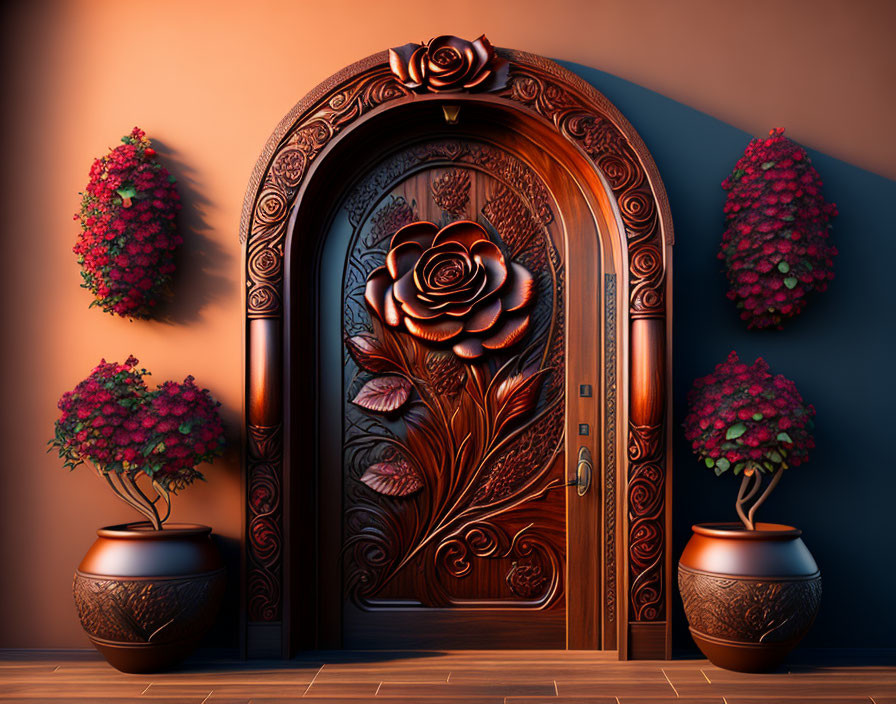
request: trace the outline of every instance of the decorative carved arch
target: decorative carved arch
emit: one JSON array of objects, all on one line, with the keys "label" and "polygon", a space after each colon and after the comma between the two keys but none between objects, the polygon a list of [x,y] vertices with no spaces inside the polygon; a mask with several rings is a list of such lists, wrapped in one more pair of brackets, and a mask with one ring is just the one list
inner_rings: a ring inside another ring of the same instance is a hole
[{"label": "decorative carved arch", "polygon": [[608,100],[585,81],[548,59],[519,51],[497,49],[509,67],[506,87],[488,94],[455,93],[421,95],[402,84],[390,69],[388,52],[381,52],[347,67],[314,89],[281,121],[267,143],[250,178],[241,218],[240,237],[245,246],[245,350],[244,457],[246,497],[243,564],[243,641],[249,656],[290,656],[295,639],[290,633],[295,617],[285,596],[295,566],[285,545],[291,514],[290,501],[299,489],[291,484],[284,452],[284,423],[289,420],[282,389],[295,373],[289,353],[284,354],[284,323],[290,315],[284,287],[289,248],[297,246],[290,222],[314,182],[317,165],[343,136],[370,118],[422,100],[462,103],[472,99],[511,112],[560,136],[592,171],[595,198],[616,236],[603,288],[605,307],[605,480],[609,488],[603,537],[613,565],[604,582],[606,608],[617,626],[620,659],[670,657],[670,444],[669,433],[671,369],[670,293],[672,222],[664,187],[648,150],[633,128]]}]

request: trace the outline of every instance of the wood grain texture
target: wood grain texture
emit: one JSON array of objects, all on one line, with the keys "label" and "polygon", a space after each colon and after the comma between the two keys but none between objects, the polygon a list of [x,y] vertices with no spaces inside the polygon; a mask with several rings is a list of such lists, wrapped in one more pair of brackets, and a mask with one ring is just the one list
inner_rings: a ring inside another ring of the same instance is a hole
[{"label": "wood grain texture", "polygon": [[112,703],[153,702],[252,704],[298,702],[392,702],[430,704],[681,704],[692,701],[708,704],[834,704],[896,704],[896,654],[882,653],[833,658],[823,651],[796,651],[788,668],[776,673],[750,674],[720,670],[704,659],[618,662],[612,653],[589,651],[339,651],[307,653],[295,661],[249,662],[236,660],[192,660],[177,672],[143,675],[119,673],[93,653],[0,652],[0,702]]}]

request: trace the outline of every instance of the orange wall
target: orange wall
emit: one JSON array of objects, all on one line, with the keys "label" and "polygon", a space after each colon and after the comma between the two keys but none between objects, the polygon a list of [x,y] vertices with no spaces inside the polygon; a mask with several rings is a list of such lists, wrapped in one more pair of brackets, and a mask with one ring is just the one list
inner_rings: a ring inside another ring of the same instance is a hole
[{"label": "orange wall", "polygon": [[[0,564],[5,566],[0,594],[0,647],[86,647],[69,594],[73,569],[91,542],[95,527],[135,518],[84,469],[68,474],[46,449],[61,392],[70,388],[103,356],[120,361],[133,352],[159,381],[192,373],[220,399],[236,445],[241,403],[241,305],[238,224],[243,193],[258,153],[276,123],[303,94],[340,67],[384,48],[446,32],[472,38],[484,31],[494,43],[596,67],[664,94],[757,134],[782,124],[801,142],[892,178],[896,177],[896,144],[889,132],[896,106],[896,63],[888,34],[896,23],[896,2],[866,0],[719,1],[707,0],[523,1],[456,0],[452,2],[250,2],[29,2],[3,12],[4,70],[2,283],[3,291],[3,458],[0,473]],[[89,309],[71,249],[78,226],[72,220],[90,163],[136,124],[146,129],[183,188],[186,246],[176,300],[164,322],[128,322]],[[241,508],[238,464],[234,453],[207,470],[209,482],[190,489],[175,502],[174,520],[208,523],[225,537],[239,538]]]}]

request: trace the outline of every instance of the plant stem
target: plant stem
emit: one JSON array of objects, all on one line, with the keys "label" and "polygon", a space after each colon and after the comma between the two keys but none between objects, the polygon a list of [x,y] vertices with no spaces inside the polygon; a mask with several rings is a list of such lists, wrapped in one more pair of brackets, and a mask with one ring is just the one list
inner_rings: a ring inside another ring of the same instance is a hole
[{"label": "plant stem", "polygon": [[755,470],[753,476],[754,480],[752,486],[747,494],[743,498],[743,503],[748,502],[757,492],[760,488],[762,483],[762,474],[759,470]]},{"label": "plant stem", "polygon": [[160,518],[160,524],[163,524],[169,518],[171,510],[171,504],[170,495],[163,485],[154,479],[152,481],[152,486],[159,496],[152,502],[153,506],[159,498],[163,499],[166,505],[166,511],[164,516]]},{"label": "plant stem", "polygon": [[108,473],[101,473],[105,480],[117,497],[139,512],[151,522],[153,518],[151,512],[145,507],[134,499],[130,494],[125,492],[122,488],[116,486],[112,479],[112,476]]},{"label": "plant stem", "polygon": [[750,509],[748,517],[751,524],[753,523],[753,517],[757,509],[768,497],[772,491],[778,484],[783,474],[783,469],[779,469],[775,472],[771,481],[763,493],[756,501]]},{"label": "plant stem", "polygon": [[133,474],[116,474],[117,478],[123,489],[132,500],[132,505],[142,507],[141,512],[145,514],[155,530],[161,530],[161,522],[157,510],[150,500],[143,493],[136,484],[135,478]]},{"label": "plant stem", "polygon": [[[95,464],[91,462],[85,461],[85,464],[92,467],[98,476],[104,479],[116,496],[143,515],[153,524],[153,515],[154,511],[150,511],[148,507],[141,502],[137,500],[128,492],[123,491],[121,487],[115,485],[112,479],[111,474],[102,470]],[[115,476],[120,480],[120,475]]]},{"label": "plant stem", "polygon": [[132,471],[127,474],[129,485],[133,487],[139,497],[152,511],[158,520],[158,525],[157,529],[161,529],[161,520],[159,517],[155,504],[159,497],[157,497],[156,501],[150,500],[146,493],[143,492],[139,484],[139,478],[143,474],[138,471]]},{"label": "plant stem", "polygon": [[743,473],[736,502],[736,510],[742,522],[748,530],[753,530],[753,525],[743,510],[743,504],[745,500],[744,495],[751,478],[744,474]]}]

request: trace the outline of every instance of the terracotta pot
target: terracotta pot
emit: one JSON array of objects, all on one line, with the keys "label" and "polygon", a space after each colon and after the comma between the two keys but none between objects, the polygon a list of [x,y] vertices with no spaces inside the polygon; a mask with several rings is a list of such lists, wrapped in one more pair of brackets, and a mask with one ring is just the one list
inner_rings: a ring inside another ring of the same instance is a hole
[{"label": "terracotta pot", "polygon": [[92,643],[111,665],[124,672],[138,673],[159,671],[170,667],[185,658],[198,644],[202,636],[213,623],[221,604],[225,585],[225,573],[219,553],[210,539],[211,527],[192,524],[168,524],[160,531],[153,530],[147,522],[105,527],[97,531],[98,537],[76,570],[73,587],[75,601],[81,623]]},{"label": "terracotta pot", "polygon": [[739,523],[695,524],[692,535],[679,562],[678,581],[692,637],[705,656],[716,666],[736,671],[757,672],[776,668],[808,631],[818,611],[821,595],[821,576],[815,560],[801,539],[801,531],[786,525],[758,523],[752,532]]}]

